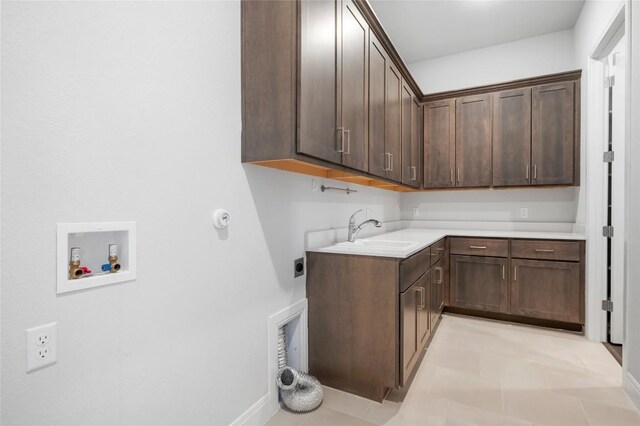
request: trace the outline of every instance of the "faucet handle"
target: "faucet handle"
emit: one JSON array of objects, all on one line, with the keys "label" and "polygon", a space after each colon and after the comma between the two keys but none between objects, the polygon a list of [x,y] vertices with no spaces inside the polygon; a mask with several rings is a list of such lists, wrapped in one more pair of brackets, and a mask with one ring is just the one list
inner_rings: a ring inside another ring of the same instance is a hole
[{"label": "faucet handle", "polygon": [[351,224],[355,224],[355,218],[356,214],[364,210],[362,209],[360,209],[358,210],[352,214],[349,220],[350,225]]}]

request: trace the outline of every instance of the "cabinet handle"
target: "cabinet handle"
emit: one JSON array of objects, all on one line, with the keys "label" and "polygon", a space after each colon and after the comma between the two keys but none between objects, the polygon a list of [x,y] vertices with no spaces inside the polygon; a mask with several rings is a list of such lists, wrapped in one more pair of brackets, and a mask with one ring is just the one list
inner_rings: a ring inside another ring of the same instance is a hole
[{"label": "cabinet handle", "polygon": [[[344,130],[347,136],[347,148],[344,152],[345,155],[349,155],[350,153],[350,130]],[[343,148],[344,150],[344,147]]]},{"label": "cabinet handle", "polygon": [[461,180],[461,176],[460,169],[457,169],[457,181],[459,184]]},{"label": "cabinet handle", "polygon": [[443,283],[443,268],[441,267],[435,267],[436,271],[438,271],[438,279],[436,280],[436,284],[440,284],[439,285]]},{"label": "cabinet handle", "polygon": [[533,179],[536,180],[537,180],[537,166],[538,165],[534,164],[533,169]]},{"label": "cabinet handle", "polygon": [[390,167],[389,166],[389,171],[393,171],[393,154],[391,153],[389,153],[389,157],[390,157],[389,163]]},{"label": "cabinet handle", "polygon": [[337,131],[339,132],[340,136],[340,144],[338,149],[336,150],[340,153],[343,153],[344,151],[344,133],[345,131],[343,127],[339,127]]},{"label": "cabinet handle", "polygon": [[470,245],[469,248],[472,249],[481,249],[483,250],[487,248],[486,246],[480,246]]},{"label": "cabinet handle", "polygon": [[384,156],[385,156],[385,160],[384,171],[390,171],[388,164],[390,164],[390,153],[385,153]]},{"label": "cabinet handle", "polygon": [[439,251],[444,251],[445,249],[440,247],[435,250]]},{"label": "cabinet handle", "polygon": [[417,309],[424,309],[425,305],[424,294],[424,288],[422,287],[417,287],[416,291],[420,294],[420,299]]},{"label": "cabinet handle", "polygon": [[417,170],[416,166],[410,166],[411,171],[411,173],[412,171],[410,180],[414,181],[417,180]]},{"label": "cabinet handle", "polygon": [[454,173],[453,169],[450,169],[450,181],[453,185],[454,181]]},{"label": "cabinet handle", "polygon": [[554,253],[554,249],[535,249],[535,252],[546,253]]},{"label": "cabinet handle", "polygon": [[529,169],[529,165],[526,165],[526,180],[529,181],[529,177],[530,173]]},{"label": "cabinet handle", "polygon": [[502,278],[504,281],[506,277],[505,272],[505,267],[506,266],[502,265]]},{"label": "cabinet handle", "polygon": [[517,279],[517,266],[514,266],[514,281],[518,280]]}]

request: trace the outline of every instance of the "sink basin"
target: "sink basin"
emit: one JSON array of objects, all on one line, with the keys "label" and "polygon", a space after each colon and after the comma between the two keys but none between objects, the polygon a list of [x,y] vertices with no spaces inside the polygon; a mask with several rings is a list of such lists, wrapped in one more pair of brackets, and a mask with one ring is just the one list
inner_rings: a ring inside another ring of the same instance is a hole
[{"label": "sink basin", "polygon": [[317,251],[325,252],[376,256],[404,258],[417,251],[422,247],[421,243],[406,241],[380,240],[373,239],[360,239],[353,242],[342,242],[319,250]]},{"label": "sink basin", "polygon": [[[395,249],[406,249],[410,247],[415,245],[417,243],[405,241],[372,240],[368,239],[359,239],[350,244],[369,247],[377,247]],[[344,244],[349,244],[349,242],[345,242]]]}]

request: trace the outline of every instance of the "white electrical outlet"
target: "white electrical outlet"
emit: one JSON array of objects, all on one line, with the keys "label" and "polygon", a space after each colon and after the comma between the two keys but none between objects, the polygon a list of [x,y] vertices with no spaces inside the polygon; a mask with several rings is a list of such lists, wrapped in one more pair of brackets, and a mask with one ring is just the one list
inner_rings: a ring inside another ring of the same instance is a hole
[{"label": "white electrical outlet", "polygon": [[529,216],[528,208],[521,208],[520,211],[520,217],[523,218],[528,218]]},{"label": "white electrical outlet", "polygon": [[57,360],[57,322],[51,323],[31,328],[26,330],[26,371],[30,372],[55,363]]},{"label": "white electrical outlet", "polygon": [[419,212],[418,207],[414,207],[413,209],[412,207],[412,215],[413,217],[417,217],[419,214]]}]

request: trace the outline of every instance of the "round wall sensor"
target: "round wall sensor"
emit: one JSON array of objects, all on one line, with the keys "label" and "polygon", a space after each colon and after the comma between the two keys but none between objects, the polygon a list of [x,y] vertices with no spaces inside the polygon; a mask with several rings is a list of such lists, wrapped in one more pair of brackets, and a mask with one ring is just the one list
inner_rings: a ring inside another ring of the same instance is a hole
[{"label": "round wall sensor", "polygon": [[213,218],[214,226],[219,229],[225,228],[229,225],[230,221],[230,215],[226,210],[222,209],[218,209],[214,211]]}]

